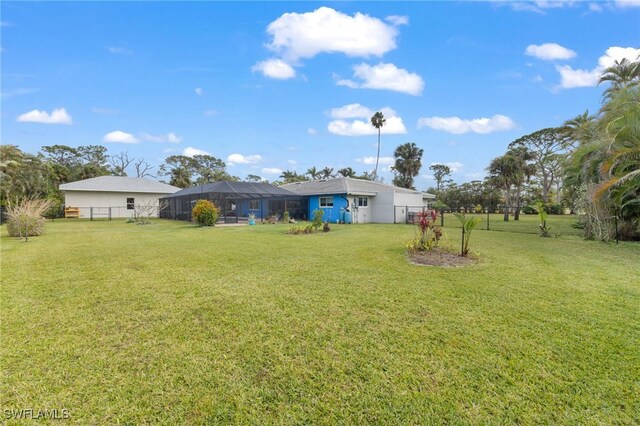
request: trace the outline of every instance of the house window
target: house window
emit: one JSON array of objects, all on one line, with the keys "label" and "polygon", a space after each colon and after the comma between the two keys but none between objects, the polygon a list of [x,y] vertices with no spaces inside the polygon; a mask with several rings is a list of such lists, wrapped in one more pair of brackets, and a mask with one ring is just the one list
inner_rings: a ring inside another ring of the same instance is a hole
[{"label": "house window", "polygon": [[319,205],[321,208],[324,207],[328,208],[331,207],[332,209],[333,205],[333,197],[320,197],[319,200]]},{"label": "house window", "polygon": [[252,210],[259,210],[260,208],[260,200],[249,200],[249,209]]},{"label": "house window", "polygon": [[358,207],[368,207],[368,197],[358,197]]},{"label": "house window", "polygon": [[135,203],[134,198],[127,198],[126,200],[127,206],[127,210],[134,210],[135,206]]}]

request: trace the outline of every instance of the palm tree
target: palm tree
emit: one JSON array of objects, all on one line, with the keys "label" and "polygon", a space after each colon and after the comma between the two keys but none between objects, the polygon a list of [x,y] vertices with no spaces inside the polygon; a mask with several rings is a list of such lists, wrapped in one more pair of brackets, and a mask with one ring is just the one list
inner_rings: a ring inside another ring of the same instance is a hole
[{"label": "palm tree", "polygon": [[354,178],[356,177],[356,173],[355,172],[351,167],[347,167],[338,170],[338,174],[344,177]]},{"label": "palm tree", "polygon": [[377,176],[377,171],[379,162],[380,152],[380,140],[381,128],[386,124],[386,120],[381,112],[377,112],[371,117],[370,121],[373,127],[375,127],[378,131],[378,142],[377,151],[376,164],[373,176],[373,180],[375,180]]},{"label": "palm tree", "polygon": [[319,172],[314,165],[307,170],[306,175],[307,175],[312,179],[310,180],[315,180],[319,178],[320,176],[320,172]]},{"label": "palm tree", "polygon": [[492,160],[487,170],[488,170],[491,183],[496,187],[504,190],[504,199],[505,203],[504,210],[504,221],[509,221],[509,212],[511,201],[511,189],[515,182],[517,182],[519,173],[517,159],[512,155],[506,154],[493,160]]},{"label": "palm tree", "polygon": [[599,80],[598,84],[605,82],[610,82],[611,86],[604,91],[605,99],[610,98],[612,94],[621,89],[625,89],[637,85],[640,81],[640,61],[632,62],[626,58],[624,58],[620,61],[616,60],[613,65],[604,70]]},{"label": "palm tree", "polygon": [[421,167],[422,166],[421,161],[423,153],[423,149],[419,148],[415,143],[406,143],[397,147],[394,153],[395,159],[395,163],[392,169],[399,175],[394,178],[394,184],[401,187],[415,190],[413,183],[413,178],[418,175]]},{"label": "palm tree", "polygon": [[324,168],[319,172],[320,177],[324,179],[328,179],[334,177],[333,173],[334,169],[328,166]]}]

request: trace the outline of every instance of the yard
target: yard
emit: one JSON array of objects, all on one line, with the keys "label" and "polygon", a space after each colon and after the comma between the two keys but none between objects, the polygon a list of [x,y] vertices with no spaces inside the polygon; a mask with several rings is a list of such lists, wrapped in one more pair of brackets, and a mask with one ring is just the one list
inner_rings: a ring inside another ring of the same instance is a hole
[{"label": "yard", "polygon": [[[47,224],[45,235],[21,242],[1,236],[1,409],[68,409],[72,421],[83,424],[138,423],[321,423],[402,423],[639,424],[640,412],[640,243],[622,243],[618,246],[581,240],[571,226],[572,218],[550,218],[550,225],[561,237],[544,239],[534,234],[474,230],[470,250],[480,254],[479,264],[455,269],[413,266],[405,259],[404,242],[415,235],[413,227],[405,225],[333,225],[330,233],[298,236],[285,234],[287,225],[199,228],[185,222],[161,221],[143,227],[118,221],[62,220]],[[451,245],[458,248],[460,235],[453,218],[447,218],[446,231]]]}]

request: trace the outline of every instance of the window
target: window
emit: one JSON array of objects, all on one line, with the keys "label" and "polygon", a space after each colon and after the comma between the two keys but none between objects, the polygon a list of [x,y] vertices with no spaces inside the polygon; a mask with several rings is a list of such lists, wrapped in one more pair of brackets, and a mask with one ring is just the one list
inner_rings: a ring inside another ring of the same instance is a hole
[{"label": "window", "polygon": [[358,197],[358,207],[368,207],[368,197]]},{"label": "window", "polygon": [[319,205],[321,208],[324,207],[333,207],[333,197],[320,197],[319,200]]},{"label": "window", "polygon": [[127,210],[134,210],[135,204],[134,198],[127,198],[126,200],[127,206]]},{"label": "window", "polygon": [[252,210],[259,210],[260,208],[260,200],[249,200],[249,209]]}]

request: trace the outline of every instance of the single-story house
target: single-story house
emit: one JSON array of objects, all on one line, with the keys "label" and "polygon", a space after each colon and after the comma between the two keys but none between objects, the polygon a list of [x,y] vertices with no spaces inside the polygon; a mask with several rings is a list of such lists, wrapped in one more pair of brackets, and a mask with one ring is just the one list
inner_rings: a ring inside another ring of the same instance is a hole
[{"label": "single-story house", "polygon": [[191,220],[192,210],[197,200],[205,199],[213,202],[220,211],[219,221],[234,223],[248,218],[249,214],[253,214],[258,220],[272,216],[279,215],[281,219],[285,211],[289,211],[290,217],[302,219],[306,218],[306,200],[302,197],[285,189],[266,183],[226,181],[220,181],[187,188],[161,198],[161,202],[165,205],[160,214],[160,218],[183,220]]},{"label": "single-story house", "polygon": [[306,198],[309,215],[316,209],[323,209],[325,213],[323,219],[334,223],[343,219],[342,213],[346,211],[350,212],[353,223],[404,223],[412,221],[415,213],[429,207],[429,203],[435,201],[435,195],[372,181],[342,177],[341,178],[325,179],[285,184],[279,187]]},{"label": "single-story house", "polygon": [[113,217],[118,218],[133,216],[136,206],[153,207],[145,209],[154,216],[158,216],[158,206],[160,197],[179,191],[180,188],[156,181],[143,178],[112,176],[102,176],[59,185],[60,190],[64,193],[65,208],[72,207],[79,208],[81,218]]}]

